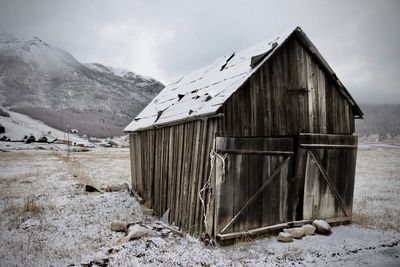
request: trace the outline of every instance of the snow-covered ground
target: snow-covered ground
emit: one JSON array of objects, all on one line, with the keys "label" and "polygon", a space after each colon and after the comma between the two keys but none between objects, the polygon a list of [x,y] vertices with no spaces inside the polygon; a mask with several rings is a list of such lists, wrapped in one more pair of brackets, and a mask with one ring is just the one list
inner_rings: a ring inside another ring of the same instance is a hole
[{"label": "snow-covered ground", "polygon": [[[68,137],[66,133],[51,127],[41,121],[35,120],[25,115],[7,110],[6,111],[11,115],[8,117],[0,116],[0,124],[5,127],[5,133],[0,135],[0,137],[4,135],[13,140],[22,140],[25,135],[33,134],[37,140],[39,138],[42,136],[46,136],[50,141],[56,138],[60,140],[67,140]],[[70,134],[69,139],[73,143],[89,145],[89,142],[75,134]]]},{"label": "snow-covered ground", "polygon": [[400,231],[400,140],[388,140],[383,143],[361,143],[357,157],[357,164],[354,196],[353,219],[356,223],[371,225],[383,229],[392,229]]},{"label": "snow-covered ground", "polygon": [[[400,146],[366,146],[359,149],[354,202],[354,219],[357,224],[334,227],[331,236],[314,235],[302,238],[291,243],[279,243],[274,236],[226,247],[206,247],[199,241],[189,236],[146,237],[117,246],[115,241],[124,234],[110,231],[110,221],[117,219],[128,222],[140,221],[144,219],[142,208],[128,192],[85,193],[83,184],[89,184],[96,186],[128,182],[130,177],[128,148],[95,148],[88,152],[72,152],[68,160],[66,151],[60,150],[28,150],[5,152],[0,153],[0,266],[65,266],[69,264],[79,265],[93,260],[107,258],[110,266],[277,266],[300,265],[357,266],[361,265],[378,266],[399,266],[400,260],[399,204],[400,182]],[[151,217],[150,222],[158,220]]]}]

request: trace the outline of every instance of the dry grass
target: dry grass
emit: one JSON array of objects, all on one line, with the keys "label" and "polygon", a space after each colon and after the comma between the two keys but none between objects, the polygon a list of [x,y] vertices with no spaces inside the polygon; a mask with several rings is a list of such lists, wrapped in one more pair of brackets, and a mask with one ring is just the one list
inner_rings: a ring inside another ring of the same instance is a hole
[{"label": "dry grass", "polygon": [[352,218],[353,222],[361,225],[377,227],[381,229],[388,230],[386,229],[400,230],[399,219],[396,214],[399,214],[396,210],[389,206],[380,208],[379,216],[376,208],[377,210],[377,202],[385,202],[388,200],[387,197],[373,197],[367,195],[363,195],[360,200],[357,200],[357,211],[353,213]]},{"label": "dry grass", "polygon": [[27,214],[34,216],[38,216],[47,210],[53,210],[56,206],[48,201],[49,200],[43,201],[37,201],[34,196],[29,196],[24,198],[22,202],[20,201],[8,201],[5,206],[7,206],[3,209],[3,213],[14,214],[12,215],[21,216]]},{"label": "dry grass", "polygon": [[32,158],[36,156],[32,154],[24,152],[17,151],[15,152],[0,153],[0,161],[2,162],[14,160],[18,160]]},{"label": "dry grass", "polygon": [[17,175],[7,176],[0,175],[0,183],[7,183],[14,184],[17,182],[21,182],[26,181],[25,179],[33,177],[40,177],[42,174],[41,170],[38,167],[37,169]]},{"label": "dry grass", "polygon": [[52,155],[55,156],[61,160],[64,161],[67,167],[67,171],[72,174],[75,179],[81,184],[95,186],[93,187],[100,188],[101,184],[97,181],[92,178],[88,175],[86,173],[82,164],[73,153],[71,153],[69,158],[66,153],[57,152],[53,152]]},{"label": "dry grass", "polygon": [[[69,159],[65,152],[60,153],[60,152],[53,154],[66,163],[69,173],[73,174],[73,175],[79,183],[91,185],[97,188],[100,188],[105,185],[110,184],[114,184],[126,182],[130,183],[130,169],[129,152],[128,150],[124,151],[110,149],[109,152],[105,151],[92,151],[85,153],[71,153]],[[117,172],[119,175],[115,175]]]},{"label": "dry grass", "polygon": [[17,228],[21,223],[27,219],[32,217],[39,218],[43,216],[45,212],[49,210],[53,210],[55,207],[52,203],[34,200],[36,199],[30,195],[29,197],[25,197],[22,201],[20,200],[7,201],[3,210],[1,214],[6,218],[8,218],[8,222],[7,225],[11,228]]},{"label": "dry grass", "polygon": [[33,197],[26,197],[24,201],[23,206],[21,212],[24,213],[29,213],[35,216],[38,215],[43,212],[44,208],[44,207],[38,204]]},{"label": "dry grass", "polygon": [[400,208],[398,204],[400,200],[400,149],[380,149],[375,148],[367,150],[358,150],[356,180],[352,221],[358,224],[376,227],[382,229],[389,229],[400,230]]}]

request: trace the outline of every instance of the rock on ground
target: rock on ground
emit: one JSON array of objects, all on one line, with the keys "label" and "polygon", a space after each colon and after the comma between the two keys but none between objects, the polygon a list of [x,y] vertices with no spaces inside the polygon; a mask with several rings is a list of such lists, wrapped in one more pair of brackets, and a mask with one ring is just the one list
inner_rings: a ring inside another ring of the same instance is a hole
[{"label": "rock on ground", "polygon": [[315,228],[316,226],[316,232],[320,234],[329,234],[331,231],[331,227],[326,221],[322,220],[314,220],[312,224]]},{"label": "rock on ground", "polygon": [[295,228],[288,228],[283,230],[284,232],[289,233],[292,237],[297,239],[302,238],[305,234],[305,230],[301,227],[297,227]]},{"label": "rock on ground", "polygon": [[283,242],[292,242],[293,240],[293,239],[292,235],[286,232],[280,232],[277,238],[278,241]]},{"label": "rock on ground", "polygon": [[125,232],[128,228],[128,224],[120,221],[114,220],[113,222],[112,220],[111,226],[111,230],[117,232]]},{"label": "rock on ground", "polygon": [[128,183],[125,183],[121,184],[116,184],[106,185],[102,187],[102,191],[103,190],[106,192],[112,192],[125,191],[129,190],[129,185]]},{"label": "rock on ground", "polygon": [[304,232],[306,236],[309,235],[313,235],[315,233],[316,227],[310,224],[306,224],[301,227],[304,229]]},{"label": "rock on ground", "polygon": [[128,235],[121,238],[117,240],[117,244],[122,244],[135,239],[139,239],[146,236],[155,236],[155,232],[154,231],[144,227],[137,224],[130,226],[128,230],[129,231]]}]

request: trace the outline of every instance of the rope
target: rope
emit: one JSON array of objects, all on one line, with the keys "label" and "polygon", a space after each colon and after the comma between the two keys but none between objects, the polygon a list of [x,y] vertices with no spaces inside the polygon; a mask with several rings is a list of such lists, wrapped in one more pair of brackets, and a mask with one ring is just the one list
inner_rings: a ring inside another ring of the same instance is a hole
[{"label": "rope", "polygon": [[199,197],[202,204],[203,210],[204,223],[205,227],[205,232],[208,233],[207,224],[207,214],[211,197],[211,194],[208,194],[207,204],[205,207],[205,202],[202,196],[202,193],[207,190],[210,189],[210,184],[211,178],[215,164],[216,157],[220,158],[222,162],[222,181],[224,181],[225,173],[225,160],[227,156],[227,154],[221,155],[217,153],[213,148],[210,153],[210,173],[208,178],[202,189],[198,192]]}]

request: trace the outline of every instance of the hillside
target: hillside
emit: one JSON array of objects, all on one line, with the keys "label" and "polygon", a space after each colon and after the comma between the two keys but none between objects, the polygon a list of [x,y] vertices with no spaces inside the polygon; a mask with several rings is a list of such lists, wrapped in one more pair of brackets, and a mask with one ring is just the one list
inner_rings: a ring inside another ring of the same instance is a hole
[{"label": "hillside", "polygon": [[[35,120],[25,115],[9,111],[9,117],[0,116],[0,124],[5,127],[5,133],[1,134],[0,133],[0,137],[4,135],[13,140],[22,140],[24,136],[32,134],[38,139],[42,136],[46,136],[50,141],[55,139],[64,140],[68,140],[65,132],[55,129],[45,124],[41,121]],[[89,142],[80,137],[75,134],[70,134],[68,139],[75,143],[89,145]],[[10,142],[3,145],[10,145]]]},{"label": "hillside", "polygon": [[391,136],[400,135],[400,104],[361,104],[361,108],[365,115],[363,120],[356,120],[356,133],[361,136],[376,134],[383,135],[390,134]]},{"label": "hillside", "polygon": [[122,134],[122,130],[132,119],[164,86],[157,80],[139,75],[129,71],[105,66],[98,63],[83,64],[79,62],[70,54],[46,43],[36,37],[32,38],[18,38],[5,34],[0,34],[0,105],[8,109],[28,115],[58,129],[74,128],[79,129],[81,133],[99,137],[104,137]]}]

